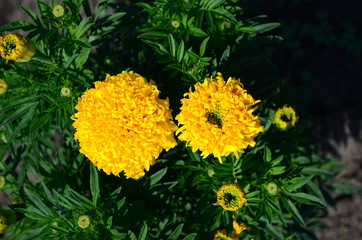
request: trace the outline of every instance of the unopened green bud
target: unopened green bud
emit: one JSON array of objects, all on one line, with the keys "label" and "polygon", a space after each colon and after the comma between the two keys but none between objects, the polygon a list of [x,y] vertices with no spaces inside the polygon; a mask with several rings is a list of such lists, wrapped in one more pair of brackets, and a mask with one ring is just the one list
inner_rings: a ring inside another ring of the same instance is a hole
[{"label": "unopened green bud", "polygon": [[83,215],[79,217],[78,221],[78,225],[79,227],[84,229],[86,228],[90,225],[90,221],[91,221],[89,216],[87,215]]},{"label": "unopened green bud", "polygon": [[58,18],[63,16],[64,15],[64,11],[65,11],[63,6],[58,4],[59,5],[55,5],[53,8],[53,11],[52,12],[54,16]]},{"label": "unopened green bud", "polygon": [[6,183],[6,180],[4,176],[0,176],[0,188],[4,187]]},{"label": "unopened green bud", "polygon": [[278,192],[278,186],[273,182],[271,182],[267,184],[266,187],[267,190],[270,195],[276,195]]},{"label": "unopened green bud", "polygon": [[174,28],[178,28],[180,26],[180,22],[176,20],[173,20],[171,23],[171,24]]},{"label": "unopened green bud", "polygon": [[64,87],[62,88],[61,89],[61,96],[65,97],[69,97],[71,95],[71,91],[70,88]]}]

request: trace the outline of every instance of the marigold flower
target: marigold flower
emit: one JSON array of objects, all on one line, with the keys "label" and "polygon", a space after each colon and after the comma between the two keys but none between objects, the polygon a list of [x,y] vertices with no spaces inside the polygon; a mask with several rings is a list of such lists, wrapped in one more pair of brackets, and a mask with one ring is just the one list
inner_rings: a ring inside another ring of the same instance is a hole
[{"label": "marigold flower", "polygon": [[0,95],[5,94],[8,88],[8,86],[5,80],[4,79],[0,79]]},{"label": "marigold flower", "polygon": [[274,123],[279,130],[284,131],[294,127],[298,119],[298,117],[296,114],[294,109],[293,108],[286,105],[285,105],[281,108],[277,109],[277,110],[274,117]]},{"label": "marigold flower", "polygon": [[213,239],[214,240],[237,240],[239,239],[237,235],[234,234],[228,235],[226,230],[224,229],[220,230],[218,230],[215,235]]},{"label": "marigold flower", "polygon": [[31,59],[34,55],[36,51],[35,45],[32,41],[21,35],[17,33],[13,33],[11,34],[7,34],[4,38],[0,36],[0,55],[7,60],[13,60],[19,62],[26,62],[31,60]]},{"label": "marigold flower", "polygon": [[63,16],[65,11],[63,6],[58,4],[54,6],[52,12],[54,16],[58,18]]},{"label": "marigold flower", "polygon": [[265,129],[260,125],[260,121],[258,116],[253,115],[253,111],[258,107],[253,107],[261,100],[255,100],[242,86],[239,79],[230,78],[225,82],[221,73],[218,73],[215,82],[210,78],[206,78],[204,82],[195,84],[195,91],[184,94],[185,98],[181,101],[182,103],[181,112],[176,118],[181,126],[178,130],[177,134],[181,133],[179,139],[187,142],[187,145],[192,147],[192,151],[201,150],[201,156],[205,158],[211,154],[218,158],[221,163],[221,156],[227,156],[232,152],[238,157],[238,152],[242,152],[249,146],[255,147],[254,138]]},{"label": "marigold flower", "polygon": [[3,234],[8,226],[7,225],[7,219],[0,211],[0,234]]},{"label": "marigold flower", "polygon": [[78,222],[77,222],[79,227],[84,229],[88,227],[90,224],[91,220],[89,216],[87,215],[83,215],[78,218]]},{"label": "marigold flower", "polygon": [[95,88],[87,90],[82,97],[79,98],[77,106],[75,108],[79,111],[71,118],[76,121],[72,124],[76,128],[75,139],[79,140],[81,149],[79,151],[86,156],[100,169],[109,174],[111,173],[118,176],[120,172],[124,171],[127,178],[138,178],[144,175],[144,170],[148,171],[150,167],[163,149],[167,151],[177,145],[174,136],[177,126],[173,123],[168,99],[163,100],[158,98],[159,92],[156,85],[148,81],[137,73],[124,71],[116,76],[107,75],[104,82],[95,81]]},{"label": "marigold flower", "polygon": [[222,186],[217,192],[217,205],[220,205],[224,210],[231,211],[235,211],[241,208],[246,202],[247,201],[245,197],[244,198],[244,193],[242,189],[240,188],[238,184],[234,183],[227,183]]},{"label": "marigold flower", "polygon": [[0,188],[4,187],[6,183],[6,180],[4,176],[0,176]]},{"label": "marigold flower", "polygon": [[248,229],[249,228],[245,225],[247,224],[241,223],[239,224],[236,220],[234,216],[233,217],[233,230],[235,235],[238,235],[243,231]]}]

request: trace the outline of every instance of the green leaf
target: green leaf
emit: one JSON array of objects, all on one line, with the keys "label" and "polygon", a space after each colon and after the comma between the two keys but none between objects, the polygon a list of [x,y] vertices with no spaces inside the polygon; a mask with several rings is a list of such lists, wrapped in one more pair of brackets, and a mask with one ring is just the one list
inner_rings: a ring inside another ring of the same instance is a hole
[{"label": "green leaf", "polygon": [[51,120],[52,114],[53,116],[54,108],[51,108],[49,111],[39,118],[32,122],[31,126],[30,127],[30,132],[34,132]]},{"label": "green leaf", "polygon": [[137,240],[137,238],[135,234],[130,230],[128,231],[129,239],[132,240]]},{"label": "green leaf", "polygon": [[154,194],[162,192],[172,188],[177,185],[178,181],[171,181],[173,182],[168,182],[156,184],[150,187],[150,190],[154,192]]},{"label": "green leaf", "polygon": [[1,119],[0,122],[0,126],[6,125],[8,123],[18,118],[19,118],[24,115],[24,113],[28,111],[33,107],[35,107],[38,103],[39,102],[35,102],[31,103],[26,103],[22,105],[16,110],[15,111],[8,115],[4,115],[5,119]]},{"label": "green leaf", "polygon": [[24,190],[26,194],[29,198],[39,209],[42,212],[47,216],[51,216],[53,215],[49,208],[43,203],[39,197],[30,191],[26,188],[24,186]]},{"label": "green leaf", "polygon": [[254,33],[258,31],[253,28],[249,27],[241,27],[237,29],[240,30],[241,32],[250,33]]},{"label": "green leaf", "polygon": [[261,192],[259,191],[254,191],[249,193],[248,192],[245,196],[246,198],[250,198],[255,196],[259,194]]},{"label": "green leaf", "polygon": [[271,166],[275,166],[279,164],[283,159],[283,155],[282,155],[278,157],[271,162]]},{"label": "green leaf", "polygon": [[271,157],[272,155],[270,150],[266,145],[264,148],[264,158],[263,156],[264,161],[269,162],[271,161],[272,157]]},{"label": "green leaf", "polygon": [[188,235],[182,240],[193,240],[197,235],[197,233],[192,233]]},{"label": "green leaf", "polygon": [[0,32],[5,32],[9,31],[9,32],[21,29],[21,30],[28,31],[36,27],[32,24],[28,22],[24,21],[17,21],[7,24],[4,25],[0,27]]},{"label": "green leaf", "polygon": [[269,171],[271,175],[279,175],[285,172],[285,168],[287,167],[283,166],[275,166],[277,167],[272,167]]},{"label": "green leaf", "polygon": [[302,216],[301,216],[299,212],[295,206],[290,199],[287,199],[283,197],[279,198],[281,199],[284,205],[284,206],[287,210],[301,225],[305,226],[305,223]]},{"label": "green leaf", "polygon": [[27,123],[32,119],[36,112],[36,105],[32,106],[34,107],[29,108],[28,112],[26,113],[25,113],[20,122],[13,131],[9,138],[10,141],[12,141],[15,136],[16,138],[17,133],[26,126]]},{"label": "green leaf", "polygon": [[256,25],[258,26],[253,26],[253,29],[260,33],[263,33],[271,30],[276,28],[280,26],[280,23],[265,23],[267,24]]},{"label": "green leaf", "polygon": [[315,175],[311,175],[307,177],[304,177],[300,178],[297,182],[294,182],[294,183],[290,185],[290,187],[296,190],[303,186],[311,180],[314,176]]},{"label": "green leaf", "polygon": [[199,54],[200,52],[200,57],[204,57],[203,56],[205,53],[206,47],[208,42],[210,38],[210,36],[206,38],[205,38],[201,44],[200,47]]},{"label": "green leaf", "polygon": [[19,5],[20,7],[30,18],[31,19],[35,22],[37,22],[37,17],[35,13],[30,9],[22,4]]},{"label": "green leaf", "polygon": [[154,174],[150,176],[150,184],[151,186],[155,184],[162,179],[162,177],[166,174],[167,170],[167,167],[165,167]]},{"label": "green leaf", "polygon": [[97,205],[97,201],[99,197],[100,192],[99,187],[99,182],[98,171],[92,162],[91,164],[90,162],[90,185],[91,193],[93,197],[92,201],[95,207]]},{"label": "green leaf", "polygon": [[362,191],[362,186],[359,186],[354,184],[343,182],[337,182],[333,184],[332,187],[333,188],[335,192],[342,194],[352,194],[357,193]]},{"label": "green leaf", "polygon": [[175,57],[176,55],[177,44],[172,35],[173,34],[169,34],[168,37],[168,41],[170,49],[171,56]]},{"label": "green leaf", "polygon": [[298,193],[288,193],[287,195],[292,198],[301,203],[312,205],[317,205],[321,206],[325,208],[327,207],[327,204],[325,202],[318,198],[312,195],[305,193],[300,192]]},{"label": "green leaf", "polygon": [[140,232],[138,240],[145,240],[147,236],[148,227],[146,223],[145,221]]},{"label": "green leaf", "polygon": [[181,224],[176,227],[176,228],[171,234],[168,238],[168,240],[176,240],[179,236],[182,230],[184,224]]},{"label": "green leaf", "polygon": [[145,39],[149,39],[153,40],[158,39],[167,39],[168,37],[169,36],[165,33],[161,32],[156,32],[157,31],[153,32],[146,32],[139,35],[138,38]]},{"label": "green leaf", "polygon": [[95,12],[96,12],[95,17],[96,20],[102,12],[106,9],[108,5],[111,1],[112,0],[101,0],[98,5]]},{"label": "green leaf", "polygon": [[181,41],[177,51],[177,61],[180,62],[182,61],[184,54],[185,47],[184,46],[184,42],[182,39]]},{"label": "green leaf", "polygon": [[82,67],[87,60],[89,56],[91,49],[89,48],[84,48],[78,56],[77,58],[76,56],[75,62],[76,68],[78,68]]},{"label": "green leaf", "polygon": [[91,17],[86,17],[88,18],[83,19],[76,28],[75,31],[75,35],[76,39],[80,39],[83,35],[84,34],[93,26],[93,23],[89,23],[91,22]]},{"label": "green leaf", "polygon": [[230,21],[235,24],[238,22],[237,20],[230,12],[223,8],[219,8],[215,9],[212,11],[226,18]]},{"label": "green leaf", "polygon": [[311,175],[315,175],[319,176],[324,175],[330,176],[333,174],[330,171],[322,169],[315,167],[304,167],[301,172],[305,174]]},{"label": "green leaf", "polygon": [[192,26],[189,27],[190,33],[190,34],[196,37],[204,37],[208,36],[207,33],[206,33],[202,30],[199,28]]}]

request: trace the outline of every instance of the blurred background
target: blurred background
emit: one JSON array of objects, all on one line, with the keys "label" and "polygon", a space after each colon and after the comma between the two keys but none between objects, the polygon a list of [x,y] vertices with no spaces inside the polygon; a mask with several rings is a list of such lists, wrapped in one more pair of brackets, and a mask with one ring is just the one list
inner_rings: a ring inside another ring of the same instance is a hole
[{"label": "blurred background", "polygon": [[[281,37],[285,40],[263,47],[262,52],[267,55],[278,68],[280,77],[290,79],[295,86],[306,89],[306,95],[300,97],[308,99],[308,106],[312,119],[312,127],[318,152],[322,155],[338,159],[345,165],[345,169],[332,181],[341,181],[361,185],[362,181],[362,69],[362,18],[360,13],[359,0],[347,0],[342,2],[335,0],[277,0],[273,1],[245,0],[239,3],[245,10],[245,16],[249,17],[267,14],[267,22],[278,22],[282,25],[272,33]],[[325,189],[334,197],[335,205],[329,209],[330,217],[322,220],[329,228],[313,230],[320,239],[357,240],[362,238],[362,193],[352,194],[333,193],[330,189]],[[19,9],[18,5],[22,4],[36,11],[36,0],[0,0],[0,26],[18,20],[28,20],[25,14]],[[0,194],[0,203],[4,204],[4,196]],[[89,0],[94,6],[99,0]]]}]

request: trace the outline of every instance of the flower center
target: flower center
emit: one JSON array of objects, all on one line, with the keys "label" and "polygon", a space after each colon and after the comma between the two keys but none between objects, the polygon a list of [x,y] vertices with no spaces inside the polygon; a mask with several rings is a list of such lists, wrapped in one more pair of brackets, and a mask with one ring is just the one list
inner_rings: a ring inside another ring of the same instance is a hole
[{"label": "flower center", "polygon": [[15,39],[6,39],[5,42],[4,47],[6,51],[6,53],[11,53],[16,47],[17,42],[16,41]]},{"label": "flower center", "polygon": [[215,109],[207,112],[206,115],[207,121],[211,124],[215,125],[219,128],[222,128],[223,124],[223,119],[221,111],[220,106],[217,105]]},{"label": "flower center", "polygon": [[282,113],[281,118],[282,121],[287,122],[291,122],[292,120],[292,115],[289,113]]}]

